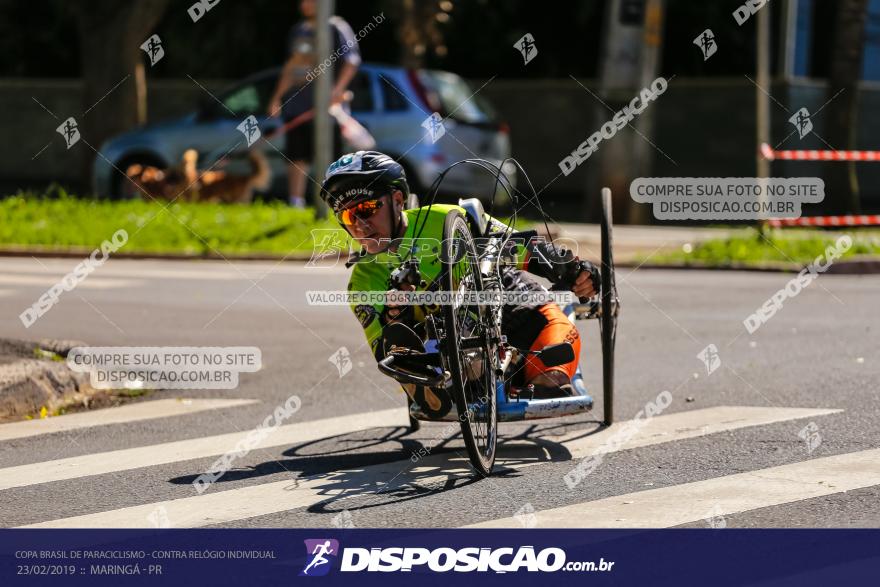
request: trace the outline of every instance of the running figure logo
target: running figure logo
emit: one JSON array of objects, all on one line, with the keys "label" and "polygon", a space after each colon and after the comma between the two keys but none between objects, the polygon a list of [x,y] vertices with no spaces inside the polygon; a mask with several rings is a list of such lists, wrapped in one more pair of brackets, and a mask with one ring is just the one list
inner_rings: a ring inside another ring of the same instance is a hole
[{"label": "running figure logo", "polygon": [[254,115],[249,115],[245,120],[236,127],[245,137],[247,142],[247,146],[249,147],[262,136],[256,119]]},{"label": "running figure logo", "polygon": [[305,267],[335,267],[338,263],[343,252],[347,252],[349,245],[347,239],[347,234],[341,229],[312,229],[311,234],[314,245],[311,257]]},{"label": "running figure logo", "polygon": [[813,130],[813,125],[811,121],[809,112],[806,108],[802,108],[788,120],[796,127],[800,137],[802,139]]},{"label": "running figure logo", "polygon": [[438,112],[434,112],[420,124],[421,126],[426,129],[427,135],[430,139],[432,144],[436,143],[446,132],[443,123],[443,119]]},{"label": "running figure logo", "polygon": [[333,539],[306,539],[305,541],[308,562],[299,576],[322,576],[328,574],[331,568],[331,560],[328,556],[335,558],[339,555],[339,544],[337,540]]},{"label": "running figure logo", "polygon": [[710,344],[697,354],[697,358],[703,362],[707,371],[707,375],[711,375],[715,370],[721,366],[721,360],[716,344]]},{"label": "running figure logo", "polygon": [[163,58],[164,54],[164,49],[162,46],[160,37],[158,35],[154,34],[139,47],[148,55],[151,63],[151,67]]},{"label": "running figure logo", "polygon": [[822,444],[822,435],[820,434],[818,425],[811,421],[797,434],[806,443],[808,455],[810,454]]},{"label": "running figure logo", "polygon": [[80,140],[80,134],[76,120],[72,117],[68,117],[61,125],[57,127],[56,131],[64,138],[67,149],[69,149]]},{"label": "running figure logo", "polygon": [[524,65],[527,65],[538,53],[534,38],[530,33],[526,33],[523,37],[516,42],[513,47],[520,51],[524,59]]},{"label": "running figure logo", "polygon": [[706,29],[692,42],[701,49],[705,61],[717,51],[717,44],[713,33],[710,29]]},{"label": "running figure logo", "polygon": [[337,367],[339,374],[340,379],[352,369],[352,363],[349,351],[345,346],[342,346],[328,358],[328,361],[335,365]]}]

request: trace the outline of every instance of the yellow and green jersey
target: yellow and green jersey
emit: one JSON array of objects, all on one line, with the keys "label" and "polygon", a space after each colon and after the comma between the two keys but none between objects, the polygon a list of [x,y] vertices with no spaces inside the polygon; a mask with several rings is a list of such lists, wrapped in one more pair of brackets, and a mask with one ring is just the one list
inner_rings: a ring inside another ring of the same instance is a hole
[{"label": "yellow and green jersey", "polygon": [[[429,207],[410,209],[403,212],[407,219],[407,227],[396,252],[386,252],[362,256],[354,266],[348,285],[349,292],[386,292],[390,287],[390,275],[412,251],[414,259],[418,260],[421,277],[427,284],[426,289],[432,288],[442,270],[441,249],[445,220],[449,212],[456,211],[467,217],[464,209],[458,206],[436,204]],[[383,305],[352,304],[351,308],[364,330],[370,348],[376,356],[383,329],[381,316],[384,309]],[[520,243],[510,253],[515,256],[517,266],[522,267],[527,257],[526,248]],[[509,227],[486,214],[486,218],[494,227],[492,232]],[[424,321],[426,309],[415,306],[415,320]]]}]

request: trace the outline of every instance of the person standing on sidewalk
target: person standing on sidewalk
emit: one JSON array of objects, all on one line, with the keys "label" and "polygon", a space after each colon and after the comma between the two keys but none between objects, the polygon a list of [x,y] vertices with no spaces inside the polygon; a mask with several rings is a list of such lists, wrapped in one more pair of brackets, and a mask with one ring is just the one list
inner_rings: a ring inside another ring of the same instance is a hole
[{"label": "person standing on sidewalk", "polygon": [[[337,16],[330,17],[333,53],[329,56],[330,69],[318,68],[316,49],[317,0],[300,0],[300,11],[303,19],[292,28],[289,39],[289,56],[283,68],[269,106],[269,116],[279,116],[287,124],[314,108],[314,89],[310,86],[315,77],[332,71],[334,82],[331,95],[331,104],[343,102],[347,87],[356,73],[361,61],[358,43],[351,28],[345,20]],[[289,203],[293,206],[302,208],[306,205],[307,170],[313,158],[314,134],[314,119],[310,118],[287,129],[285,137],[285,155],[288,160]],[[338,124],[334,123],[334,158],[341,153],[341,136]],[[337,60],[342,61],[338,67],[334,65]]]}]

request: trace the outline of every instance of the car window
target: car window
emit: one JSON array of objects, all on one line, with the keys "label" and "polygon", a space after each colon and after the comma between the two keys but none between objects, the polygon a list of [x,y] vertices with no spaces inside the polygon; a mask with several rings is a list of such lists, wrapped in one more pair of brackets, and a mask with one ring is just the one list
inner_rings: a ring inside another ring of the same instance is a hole
[{"label": "car window", "polygon": [[435,91],[445,111],[451,113],[451,118],[468,123],[479,123],[490,122],[496,117],[492,106],[461,77],[453,73],[438,71],[425,71],[420,73],[420,77],[425,85],[431,90]]},{"label": "car window", "polygon": [[234,89],[222,97],[221,101],[225,108],[218,106],[218,114],[225,116],[231,116],[235,118],[245,117],[249,115],[262,115],[266,111],[271,94],[274,90],[276,82],[276,76],[268,76],[245,84]]},{"label": "car window", "polygon": [[385,75],[380,75],[380,85],[382,93],[384,106],[385,111],[404,111],[409,109],[409,103],[399,86]]},{"label": "car window", "polygon": [[227,108],[237,115],[244,115],[251,114],[257,111],[259,107],[259,96],[255,86],[250,85],[242,88],[226,97],[224,104]]},{"label": "car window", "polygon": [[354,77],[349,85],[349,90],[353,91],[353,98],[350,105],[352,112],[371,112],[375,110],[375,102],[371,82],[371,75],[360,70]]}]

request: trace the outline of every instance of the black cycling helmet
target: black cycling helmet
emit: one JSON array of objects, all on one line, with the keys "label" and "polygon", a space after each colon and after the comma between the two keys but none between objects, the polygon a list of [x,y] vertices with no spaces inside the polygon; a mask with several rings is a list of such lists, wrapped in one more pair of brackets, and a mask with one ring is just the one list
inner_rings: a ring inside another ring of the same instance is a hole
[{"label": "black cycling helmet", "polygon": [[344,155],[328,167],[322,186],[321,196],[331,209],[335,212],[357,201],[379,197],[387,194],[390,189],[398,189],[403,192],[405,198],[409,196],[409,189],[403,167],[389,156],[377,151],[359,151]]}]

